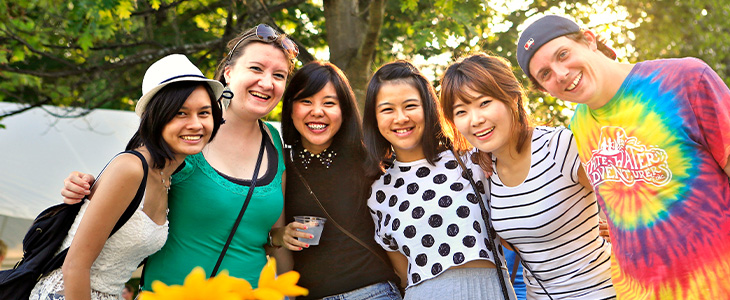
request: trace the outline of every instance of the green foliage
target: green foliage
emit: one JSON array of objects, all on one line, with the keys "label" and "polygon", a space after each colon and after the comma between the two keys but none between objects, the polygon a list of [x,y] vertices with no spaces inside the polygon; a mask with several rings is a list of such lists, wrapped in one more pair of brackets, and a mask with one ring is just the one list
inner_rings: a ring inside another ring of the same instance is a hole
[{"label": "green foliage", "polygon": [[628,0],[621,3],[627,8],[629,14],[628,21],[640,25],[617,37],[627,39],[636,51],[628,59],[632,61],[661,58],[684,57],[697,57],[703,60],[723,78],[726,84],[730,84],[730,27],[730,7],[726,1],[709,0],[697,1],[669,1],[665,0],[647,1]]},{"label": "green foliage", "polygon": [[[169,53],[185,53],[211,78],[218,62],[226,54],[225,43],[242,30],[258,23],[276,24],[302,46],[300,58],[307,60],[306,52],[326,52],[327,44],[324,10],[335,1],[292,0],[250,1],[199,0],[34,0],[20,1],[0,0],[0,79],[0,101],[22,102],[31,105],[47,104],[93,108],[99,107],[131,110],[140,93],[141,81],[145,70],[150,63]],[[603,0],[476,1],[468,0],[406,0],[385,2],[385,15],[378,40],[363,43],[377,43],[372,69],[395,59],[411,59],[433,78],[435,86],[446,65],[457,58],[476,52],[487,52],[509,58],[523,84],[528,84],[513,56],[520,25],[543,13],[558,13],[570,15],[608,39],[620,55],[621,60],[629,62],[666,57],[696,56],[702,59],[730,83],[730,6],[716,0],[679,1]],[[566,124],[573,106],[538,92],[530,92],[528,106],[538,123]],[[600,16],[606,11],[621,15],[603,22]],[[280,119],[280,110],[275,110],[269,119]],[[269,6],[265,9],[259,7],[262,2]]]}]

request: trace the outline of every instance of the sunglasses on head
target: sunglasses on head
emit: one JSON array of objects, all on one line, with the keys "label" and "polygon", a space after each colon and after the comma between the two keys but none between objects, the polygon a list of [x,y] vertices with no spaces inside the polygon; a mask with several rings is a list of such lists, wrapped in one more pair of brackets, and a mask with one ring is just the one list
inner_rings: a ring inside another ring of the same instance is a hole
[{"label": "sunglasses on head", "polygon": [[[280,36],[273,28],[268,25],[264,24],[259,24],[255,30],[255,34],[251,36],[247,37],[242,37],[234,46],[228,54],[228,60],[230,60],[232,55],[241,41],[248,39],[250,37],[254,37],[261,41],[268,43],[272,43]],[[287,37],[281,40],[281,45],[290,59],[296,58],[299,53],[297,45],[290,39]]]}]

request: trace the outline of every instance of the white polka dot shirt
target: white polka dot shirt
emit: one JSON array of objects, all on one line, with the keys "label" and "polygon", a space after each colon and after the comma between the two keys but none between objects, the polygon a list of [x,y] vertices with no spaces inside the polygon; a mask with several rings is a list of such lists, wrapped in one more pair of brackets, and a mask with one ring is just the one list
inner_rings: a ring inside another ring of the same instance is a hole
[{"label": "white polka dot shirt", "polygon": [[[408,287],[412,286],[437,276],[450,267],[461,265],[473,260],[483,259],[493,261],[492,251],[487,242],[486,229],[474,190],[450,150],[440,153],[435,166],[428,163],[426,159],[406,163],[395,161],[394,165],[373,183],[367,204],[375,224],[375,239],[386,251],[399,251],[408,258]],[[484,174],[480,167],[472,163],[468,155],[462,158],[477,184],[478,189],[484,200]],[[503,256],[500,240],[495,239],[499,254]]]}]

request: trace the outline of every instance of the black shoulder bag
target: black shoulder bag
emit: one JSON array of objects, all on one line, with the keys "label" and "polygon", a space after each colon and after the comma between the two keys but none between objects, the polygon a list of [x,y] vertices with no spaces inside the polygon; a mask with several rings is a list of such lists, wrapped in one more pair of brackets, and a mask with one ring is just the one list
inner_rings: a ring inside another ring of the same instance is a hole
[{"label": "black shoulder bag", "polygon": [[[69,205],[64,203],[56,205],[46,209],[37,216],[23,239],[23,257],[11,270],[0,271],[0,299],[28,299],[31,291],[41,277],[62,266],[69,249],[68,247],[57,254],[54,254],[62,245],[84,202],[82,201],[78,203]],[[131,150],[122,152],[136,155],[142,161],[144,176],[134,198],[115,225],[109,236],[111,237],[116,231],[124,225],[138,208],[143,197],[146,185],[148,172],[148,164],[144,157],[137,151]],[[101,176],[106,168],[106,165],[99,176]]]}]

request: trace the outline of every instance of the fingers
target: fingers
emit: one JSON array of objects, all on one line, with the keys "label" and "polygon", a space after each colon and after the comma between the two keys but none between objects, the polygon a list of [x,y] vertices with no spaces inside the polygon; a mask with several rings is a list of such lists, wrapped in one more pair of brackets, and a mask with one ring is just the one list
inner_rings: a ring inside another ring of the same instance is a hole
[{"label": "fingers", "polygon": [[606,241],[610,243],[611,241],[610,237],[610,233],[608,225],[606,220],[599,220],[599,236],[603,237]]},{"label": "fingers", "polygon": [[67,188],[70,184],[71,185],[77,186],[88,190],[93,182],[94,181],[94,177],[92,175],[79,172],[73,172],[65,179],[66,186]]},{"label": "fingers", "polygon": [[68,177],[64,181],[64,187],[61,191],[61,194],[64,198],[64,203],[70,204],[74,204],[80,202],[85,196],[90,194],[90,190],[91,184],[94,180],[94,177],[88,174],[77,172],[71,172]]},{"label": "fingers", "polygon": [[293,222],[288,224],[285,228],[283,238],[283,245],[288,249],[294,251],[300,251],[305,248],[310,247],[306,240],[312,238],[312,234],[300,231],[296,229],[304,230],[308,227],[301,223]]}]

